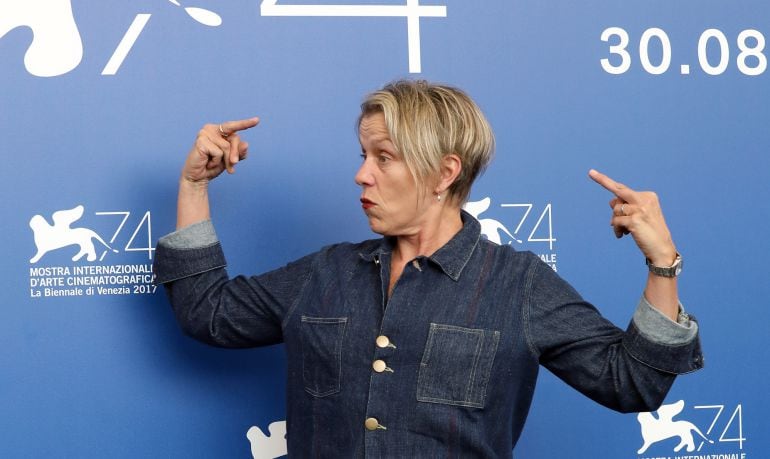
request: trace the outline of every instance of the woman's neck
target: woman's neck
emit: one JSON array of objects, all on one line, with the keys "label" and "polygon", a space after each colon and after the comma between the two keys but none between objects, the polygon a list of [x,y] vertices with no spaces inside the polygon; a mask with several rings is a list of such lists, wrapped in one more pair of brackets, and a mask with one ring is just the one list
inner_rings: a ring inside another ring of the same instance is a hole
[{"label": "woman's neck", "polygon": [[459,207],[444,206],[435,217],[429,219],[412,234],[397,236],[392,260],[402,265],[419,256],[430,256],[454,237],[462,228],[463,224]]}]

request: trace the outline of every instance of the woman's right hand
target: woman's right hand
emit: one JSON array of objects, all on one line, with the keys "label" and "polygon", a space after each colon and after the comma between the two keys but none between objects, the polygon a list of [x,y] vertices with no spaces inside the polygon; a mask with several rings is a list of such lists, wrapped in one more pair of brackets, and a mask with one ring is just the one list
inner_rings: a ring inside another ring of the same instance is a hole
[{"label": "woman's right hand", "polygon": [[256,126],[259,122],[259,118],[255,118],[225,122],[221,124],[207,124],[199,132],[195,142],[188,155],[182,170],[182,180],[196,184],[204,184],[221,174],[225,170],[233,174],[235,165],[241,160],[246,158],[248,151],[248,143],[240,139],[239,132]]}]

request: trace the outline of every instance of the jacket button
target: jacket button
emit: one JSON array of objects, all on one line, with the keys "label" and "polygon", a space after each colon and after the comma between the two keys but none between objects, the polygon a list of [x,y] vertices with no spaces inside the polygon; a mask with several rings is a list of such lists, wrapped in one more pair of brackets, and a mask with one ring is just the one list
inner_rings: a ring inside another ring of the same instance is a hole
[{"label": "jacket button", "polygon": [[386,363],[382,360],[375,360],[372,364],[372,366],[375,372],[380,373],[381,373],[387,369],[387,367]]},{"label": "jacket button", "polygon": [[392,343],[388,337],[384,335],[381,335],[376,338],[376,343],[377,347],[382,348],[387,348],[396,349],[396,346]]},{"label": "jacket button", "polygon": [[370,431],[373,431],[379,429],[386,430],[385,427],[380,425],[378,420],[376,418],[370,417],[365,420],[365,428]]},{"label": "jacket button", "polygon": [[376,338],[376,345],[380,348],[385,348],[389,346],[390,342],[389,338],[387,336],[381,335]]}]

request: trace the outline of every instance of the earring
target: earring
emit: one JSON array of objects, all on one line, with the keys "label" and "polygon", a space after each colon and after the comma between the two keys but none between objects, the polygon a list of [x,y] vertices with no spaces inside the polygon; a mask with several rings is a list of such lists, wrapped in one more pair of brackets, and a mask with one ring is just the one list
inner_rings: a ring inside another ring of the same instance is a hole
[{"label": "earring", "polygon": [[437,201],[439,201],[440,203],[441,199],[441,194],[439,194],[441,193],[437,194]]}]

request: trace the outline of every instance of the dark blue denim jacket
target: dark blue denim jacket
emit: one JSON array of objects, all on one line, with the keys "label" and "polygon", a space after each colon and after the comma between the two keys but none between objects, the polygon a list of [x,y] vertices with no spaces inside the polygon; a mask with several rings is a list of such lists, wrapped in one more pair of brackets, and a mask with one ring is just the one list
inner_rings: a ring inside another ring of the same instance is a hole
[{"label": "dark blue denim jacket", "polygon": [[655,410],[662,402],[676,375],[701,368],[702,362],[696,322],[682,313],[679,324],[667,319],[642,300],[626,332],[607,321],[550,268],[530,252],[520,252],[481,239],[478,221],[463,213],[464,227],[454,238],[430,257],[419,257],[407,264],[389,299],[387,293],[393,240],[389,238],[333,245],[261,276],[227,278],[224,255],[208,221],[163,238],[157,247],[155,267],[158,282],[164,284],[181,327],[191,336],[216,346],[246,347],[285,342],[288,359],[287,441],[290,457],[509,457],[526,420],[540,364],[590,398],[610,408],[626,412]]}]

